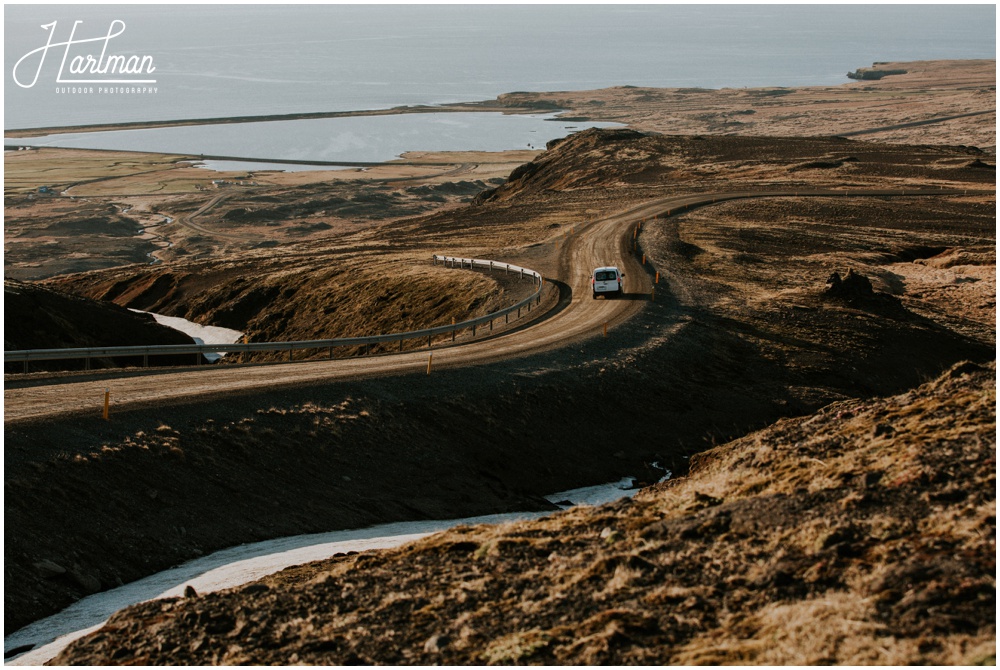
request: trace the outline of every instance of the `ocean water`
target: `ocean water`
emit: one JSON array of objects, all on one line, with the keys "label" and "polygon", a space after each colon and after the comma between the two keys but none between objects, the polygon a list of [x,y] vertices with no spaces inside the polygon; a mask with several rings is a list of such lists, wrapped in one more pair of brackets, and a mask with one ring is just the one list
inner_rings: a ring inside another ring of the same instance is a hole
[{"label": "ocean water", "polygon": [[[996,5],[107,5],[24,5],[4,6],[4,129],[111,122],[374,109],[396,106],[480,100],[515,90],[579,90],[626,84],[677,87],[707,87],[833,85],[846,82],[846,73],[877,61],[952,58],[995,58]],[[108,69],[110,56],[150,60],[140,74],[126,73],[121,79],[153,81],[147,84],[74,84],[80,80],[110,80],[115,70],[94,75],[92,70]],[[87,64],[87,54],[102,65],[74,73]]]}]

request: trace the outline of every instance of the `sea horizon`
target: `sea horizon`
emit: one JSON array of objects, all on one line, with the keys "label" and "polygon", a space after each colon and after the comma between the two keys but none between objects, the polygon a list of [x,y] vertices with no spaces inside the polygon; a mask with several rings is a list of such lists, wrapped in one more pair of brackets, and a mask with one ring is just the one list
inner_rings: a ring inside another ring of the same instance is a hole
[{"label": "sea horizon", "polygon": [[382,110],[394,107],[483,101],[511,91],[587,90],[619,85],[711,88],[836,85],[847,81],[846,73],[878,61],[995,58],[995,5],[881,5],[862,8],[848,5],[176,5],[5,5],[5,129],[278,114]]}]

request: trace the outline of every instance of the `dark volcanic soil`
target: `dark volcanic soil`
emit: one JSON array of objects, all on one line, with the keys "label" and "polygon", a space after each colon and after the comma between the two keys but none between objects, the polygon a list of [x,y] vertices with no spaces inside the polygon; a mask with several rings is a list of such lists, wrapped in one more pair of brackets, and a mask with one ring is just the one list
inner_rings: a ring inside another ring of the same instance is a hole
[{"label": "dark volcanic soil", "polygon": [[49,276],[56,272],[72,271],[77,272],[126,264],[149,262],[148,254],[157,248],[153,243],[136,237],[142,226],[136,221],[122,214],[120,208],[108,203],[79,201],[70,202],[53,194],[30,201],[5,197],[5,278],[30,279]]},{"label": "dark volcanic soil", "polygon": [[[149,314],[140,314],[106,301],[97,301],[35,284],[6,279],[4,283],[4,309],[6,318],[4,328],[5,350],[44,349],[155,345],[193,344],[192,338],[176,330],[160,325]],[[86,362],[80,360],[30,362],[27,370],[82,370]],[[114,360],[94,359],[89,363],[92,368],[115,367],[140,364],[142,359],[124,359]],[[173,356],[153,357],[150,362],[154,365],[180,365],[193,363],[191,355],[185,357]],[[23,363],[5,364],[5,372],[23,372]]]},{"label": "dark volcanic soil", "polygon": [[[980,153],[970,148],[881,146],[837,140],[787,140],[717,137],[671,138],[588,131],[557,145],[476,206],[365,229],[338,250],[313,244],[274,250],[259,284],[308,287],[295,263],[319,277],[321,262],[350,263],[362,248],[390,249],[393,240],[405,240],[402,261],[458,246],[556,274],[559,242],[575,222],[665,193],[802,185],[914,188],[927,184],[987,193],[898,199],[784,198],[744,203],[724,203],[645,223],[635,253],[648,255],[650,272],[662,272],[654,301],[608,336],[530,358],[407,378],[330,384],[124,413],[109,425],[97,419],[21,423],[5,427],[5,621],[8,631],[62,607],[87,592],[139,577],[204,552],[247,541],[408,518],[457,516],[541,505],[539,495],[631,474],[652,482],[654,459],[682,474],[689,456],[785,417],[806,414],[836,400],[899,393],[966,359],[983,363],[995,359],[995,204],[992,172],[963,166]],[[533,659],[573,662],[663,662],[673,656],[615,655],[618,642],[665,628],[664,622],[593,610],[572,653],[519,633],[479,661]],[[118,286],[120,296],[142,296],[156,268],[129,275],[120,270],[62,278],[57,284],[87,294]],[[210,304],[239,278],[219,276],[161,303],[171,309]],[[851,270],[871,280],[872,294],[827,295],[828,278]],[[594,573],[628,584],[632,570],[646,575],[646,566],[615,560]],[[317,304],[323,289],[290,293],[281,312]],[[559,640],[579,623],[568,619],[566,630],[536,624],[549,640]],[[465,635],[458,629],[426,647],[444,649]],[[409,656],[375,657],[359,647],[357,660],[409,661]],[[723,597],[696,588],[681,599]],[[466,638],[484,651],[477,622]],[[39,567],[52,563],[66,568],[62,575]],[[537,599],[519,594],[526,613]],[[767,578],[747,565],[745,579]],[[681,631],[690,611],[676,610]],[[458,655],[450,662],[479,662]]]},{"label": "dark volcanic soil", "polygon": [[642,491],[635,500],[555,514],[543,520],[495,527],[460,527],[398,549],[345,556],[287,570],[235,590],[138,604],[115,615],[103,629],[75,643],[53,661],[58,664],[447,664],[689,665],[694,664],[890,665],[995,663],[995,385],[995,368],[962,363],[932,383],[891,399],[839,402],[812,416],[786,421],[695,457],[689,476]]}]

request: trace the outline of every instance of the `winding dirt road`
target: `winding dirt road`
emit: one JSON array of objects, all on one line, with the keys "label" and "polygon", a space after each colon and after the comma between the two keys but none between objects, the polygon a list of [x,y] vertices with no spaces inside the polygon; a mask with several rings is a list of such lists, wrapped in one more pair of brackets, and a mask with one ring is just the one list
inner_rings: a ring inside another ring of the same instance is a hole
[{"label": "winding dirt road", "polygon": [[[559,252],[557,277],[548,278],[561,283],[563,296],[558,311],[523,328],[512,329],[509,333],[456,346],[433,348],[433,369],[470,365],[526,356],[559,347],[580,339],[600,335],[606,323],[610,328],[636,314],[649,299],[652,282],[631,250],[633,227],[642,220],[716,202],[741,198],[815,196],[933,196],[962,194],[951,190],[800,190],[715,193],[657,198],[616,214],[581,225],[563,244]],[[111,391],[112,409],[165,404],[234,393],[355,378],[424,372],[428,365],[428,350],[424,350],[372,357],[249,366],[222,366],[154,373],[116,372],[89,376],[86,381],[70,381],[18,388],[4,388],[5,424],[51,416],[101,412],[106,388]],[[594,266],[618,264],[626,272],[625,299],[592,299],[588,274]]]}]

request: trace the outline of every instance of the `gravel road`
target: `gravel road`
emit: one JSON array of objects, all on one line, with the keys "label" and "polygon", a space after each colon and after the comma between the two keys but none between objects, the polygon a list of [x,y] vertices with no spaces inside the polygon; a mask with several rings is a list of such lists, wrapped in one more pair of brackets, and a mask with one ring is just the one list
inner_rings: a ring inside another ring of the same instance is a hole
[{"label": "gravel road", "polygon": [[[610,328],[636,314],[650,298],[652,279],[630,247],[633,228],[642,220],[696,206],[740,198],[795,196],[909,196],[949,194],[953,191],[853,190],[805,190],[801,191],[733,192],[655,198],[641,205],[579,226],[560,248],[556,278],[549,277],[551,305],[555,307],[553,279],[568,287],[571,297],[563,308],[527,326],[497,337],[487,337],[458,346],[433,349],[432,369],[443,369],[531,355],[602,333],[605,323]],[[418,372],[428,367],[428,350],[391,355],[256,366],[224,366],[155,374],[113,373],[82,381],[4,388],[5,425],[29,419],[101,411],[105,390],[110,389],[113,409],[179,402],[194,397],[215,397],[267,388]],[[619,264],[626,272],[626,293],[621,299],[593,299],[589,286],[589,272],[592,267]]]}]

